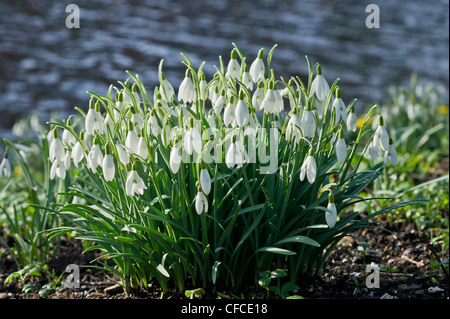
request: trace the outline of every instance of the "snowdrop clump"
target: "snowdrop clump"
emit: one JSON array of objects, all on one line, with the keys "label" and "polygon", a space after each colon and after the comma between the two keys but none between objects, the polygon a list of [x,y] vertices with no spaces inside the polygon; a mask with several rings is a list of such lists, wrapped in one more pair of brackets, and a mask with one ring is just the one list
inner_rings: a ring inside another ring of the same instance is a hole
[{"label": "snowdrop clump", "polygon": [[[272,69],[268,70],[263,60],[264,49],[260,50],[249,68],[241,55],[241,65],[237,57],[240,51],[237,47],[232,50],[228,66],[217,71],[208,83],[202,70],[203,64],[197,72],[186,57],[187,70],[177,92],[165,76],[160,65],[159,77],[160,83],[153,91],[153,99],[137,76],[131,76],[134,83],[131,87],[129,78],[120,88],[111,86],[107,96],[103,97],[92,93],[88,110],[76,127],[82,130],[77,134],[70,118],[64,126],[62,140],[58,135],[57,124],[49,136],[50,142],[49,160],[52,164],[50,178],[64,178],[72,163],[76,166],[83,165],[93,173],[101,175],[105,182],[113,182],[118,172],[125,169],[127,173],[125,192],[127,196],[142,196],[145,190],[152,187],[144,170],[136,170],[137,163],[159,165],[158,154],[162,147],[168,155],[168,168],[175,177],[184,163],[195,163],[203,167],[197,178],[199,182],[195,199],[195,207],[198,214],[207,213],[212,180],[208,168],[205,164],[205,145],[220,133],[220,147],[226,140],[226,149],[213,159],[224,160],[226,168],[242,167],[258,157],[249,155],[251,149],[243,143],[246,132],[246,141],[264,135],[262,130],[272,129],[277,139],[285,137],[287,147],[301,147],[306,150],[299,173],[299,179],[313,184],[318,173],[317,158],[321,151],[314,146],[314,141],[323,137],[324,127],[338,136],[332,150],[336,155],[339,164],[344,165],[348,156],[348,147],[344,137],[344,130],[356,132],[356,117],[353,103],[347,107],[342,99],[340,87],[333,85],[335,96],[331,104],[332,92],[319,64],[315,67],[317,72],[308,91],[299,77],[294,77],[287,83],[282,80],[276,80]],[[380,124],[376,130],[373,140],[366,149],[365,156],[373,160],[382,156],[386,165],[388,160],[395,166],[396,152],[380,117]],[[7,164],[2,163],[3,174],[8,173]],[[249,137],[248,129],[253,129]],[[270,138],[263,141],[268,144]]]},{"label": "snowdrop clump", "polygon": [[[377,128],[372,131],[368,124],[376,114],[377,106],[370,109],[358,131],[355,109],[356,98],[347,105],[337,79],[331,83],[325,76],[319,63],[313,65],[307,56],[308,74],[285,79],[276,75],[271,63],[275,46],[269,51],[259,50],[254,60],[248,61],[236,45],[227,64],[220,55],[215,74],[206,75],[203,62],[197,69],[184,53],[185,76],[178,87],[172,84],[163,72],[163,59],[159,65],[157,85],[151,91],[146,88],[139,77],[128,72],[130,78],[116,86],[111,85],[105,96],[91,92],[88,111],[77,108],[80,114],[71,116],[67,121],[51,121],[52,129],[48,135],[49,144],[50,178],[55,179],[78,174],[71,189],[73,197],[87,201],[90,205],[70,202],[60,209],[80,216],[85,222],[78,225],[84,239],[99,242],[103,249],[113,255],[119,251],[126,256],[146,255],[142,259],[131,257],[138,267],[150,267],[150,271],[164,285],[169,274],[182,288],[184,281],[179,275],[189,273],[192,279],[215,282],[219,265],[226,265],[228,272],[224,276],[236,283],[255,276],[245,274],[246,269],[270,269],[272,260],[263,256],[275,254],[279,258],[292,255],[295,274],[321,264],[325,247],[334,247],[335,235],[341,229],[349,230],[364,224],[364,220],[349,224],[352,219],[340,217],[361,190],[380,174],[384,164],[396,165],[396,150],[381,117]],[[125,278],[129,278],[131,264],[121,254],[116,261]],[[358,172],[363,155],[377,163],[363,175]],[[365,134],[372,134],[371,142],[360,152],[358,147]],[[140,268],[134,272],[144,284],[147,278]],[[7,164],[2,161],[0,174],[8,174]],[[101,206],[101,211],[94,211],[91,205]],[[309,246],[307,251],[294,245]],[[205,269],[210,269],[213,273],[206,276]]]}]

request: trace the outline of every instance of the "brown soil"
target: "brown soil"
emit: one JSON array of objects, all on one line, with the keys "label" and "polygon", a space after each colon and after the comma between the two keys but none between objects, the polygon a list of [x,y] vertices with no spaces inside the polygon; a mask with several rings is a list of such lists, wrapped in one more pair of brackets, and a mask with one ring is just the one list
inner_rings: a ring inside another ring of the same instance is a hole
[{"label": "brown soil", "polygon": [[[387,221],[379,220],[380,226],[385,227],[394,232],[404,240],[400,240],[395,236],[377,228],[362,229],[343,240],[329,257],[325,265],[322,277],[304,277],[297,283],[300,289],[296,294],[308,299],[413,299],[449,299],[449,283],[448,276],[441,268],[431,265],[439,259],[448,258],[448,248],[443,254],[437,246],[434,248],[429,245],[430,240],[426,233],[419,234],[413,223],[387,225]],[[0,299],[46,298],[55,299],[127,299],[186,299],[184,293],[173,288],[163,294],[157,284],[151,284],[147,291],[134,290],[127,297],[121,288],[113,289],[115,284],[104,271],[97,269],[80,268],[81,287],[76,289],[58,288],[45,297],[41,296],[35,292],[30,292],[27,297],[22,291],[22,283],[15,279],[9,285],[4,285],[5,278],[16,269],[12,260],[6,253],[0,260]],[[63,241],[60,253],[48,263],[50,269],[55,269],[55,273],[61,274],[68,264],[89,265],[90,261],[99,256],[94,251],[81,255],[82,247],[78,241]],[[230,299],[242,297],[249,299],[267,298],[267,291],[259,287],[253,286],[233,292],[222,287],[208,287],[203,299]],[[392,271],[381,271],[380,276],[380,288],[366,288],[364,264],[368,265],[372,262],[384,268],[388,263]],[[30,281],[38,288],[49,282],[49,278],[41,277],[33,277]],[[358,248],[360,242],[367,242],[371,244],[365,260]],[[444,291],[431,291],[437,286]],[[268,298],[277,298],[272,292]],[[434,249],[436,257],[431,253]]]}]

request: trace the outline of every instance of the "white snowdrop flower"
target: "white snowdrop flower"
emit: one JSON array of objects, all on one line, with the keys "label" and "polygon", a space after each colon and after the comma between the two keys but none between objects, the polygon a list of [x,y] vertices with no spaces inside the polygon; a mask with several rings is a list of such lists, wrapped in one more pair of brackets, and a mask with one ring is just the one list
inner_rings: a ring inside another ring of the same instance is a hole
[{"label": "white snowdrop flower", "polygon": [[98,101],[94,104],[93,99],[94,98],[91,98],[90,103],[90,107],[86,116],[85,121],[85,126],[86,132],[88,135],[92,135],[96,131],[98,131],[98,133],[103,134],[104,130],[104,120],[100,112],[100,105]]},{"label": "white snowdrop flower", "polygon": [[56,176],[62,179],[64,179],[66,175],[66,170],[64,162],[57,159],[55,159],[52,164],[50,171],[50,179],[52,179],[52,181],[55,177]]},{"label": "white snowdrop flower", "polygon": [[213,103],[213,108],[216,115],[218,115],[221,113],[226,102],[225,94],[225,90],[222,90],[221,94],[220,95]]},{"label": "white snowdrop flower", "polygon": [[181,155],[180,150],[181,149],[176,146],[174,146],[171,151],[170,156],[169,162],[171,170],[175,174],[177,173],[180,167],[182,159]]},{"label": "white snowdrop flower", "polygon": [[183,103],[192,103],[196,100],[197,96],[197,93],[194,85],[191,79],[189,70],[187,70],[185,76],[185,77],[180,85],[178,93],[178,99],[179,101],[183,101]]},{"label": "white snowdrop flower", "polygon": [[149,156],[147,145],[147,144],[143,135],[142,134],[139,138],[137,149],[137,155],[138,155],[144,159],[147,159]]},{"label": "white snowdrop flower", "polygon": [[293,114],[290,118],[287,125],[285,133],[285,136],[286,140],[290,140],[289,141],[293,139],[295,144],[299,142],[302,135],[301,128],[300,130],[301,124],[300,120],[297,114]]},{"label": "white snowdrop flower", "polygon": [[219,90],[218,81],[217,79],[213,79],[213,83],[209,86],[208,95],[208,96],[212,103],[214,103],[220,95]]},{"label": "white snowdrop flower", "polygon": [[119,113],[122,109],[124,104],[123,99],[123,90],[119,92],[116,95],[116,101],[115,106],[119,111]]},{"label": "white snowdrop flower", "polygon": [[336,94],[332,107],[335,112],[335,124],[340,122],[341,118],[344,122],[347,118],[347,114],[346,107],[341,97],[341,93],[339,88],[336,89]]},{"label": "white snowdrop flower", "polygon": [[235,127],[236,125],[235,112],[236,104],[235,106],[234,96],[231,96],[229,100],[229,102],[225,108],[223,118],[225,126],[230,126]]},{"label": "white snowdrop flower", "polygon": [[[111,117],[109,113],[106,113],[105,120],[104,119],[105,128],[108,127],[109,129],[113,129],[114,127],[115,122],[114,117]],[[114,112],[117,112],[115,109]]]},{"label": "white snowdrop flower", "polygon": [[254,93],[253,92],[252,100],[253,108],[254,106],[255,110],[262,110],[261,106],[263,101],[264,101],[264,82],[262,81],[260,81]]},{"label": "white snowdrop flower", "polygon": [[217,131],[215,119],[215,115],[213,114],[213,110],[210,110],[208,113],[207,121],[210,127],[213,131]]},{"label": "white snowdrop flower", "polygon": [[136,132],[133,128],[134,124],[133,126],[132,122],[129,122],[128,129],[127,138],[126,136],[125,146],[133,153],[137,154],[138,152],[138,143],[139,141],[138,136]]},{"label": "white snowdrop flower", "polygon": [[326,80],[322,74],[321,66],[319,64],[317,67],[317,73],[311,85],[311,87],[309,95],[310,98],[315,95],[318,100],[323,102],[326,101],[330,90],[330,88]]},{"label": "white snowdrop flower", "polygon": [[233,168],[236,164],[239,168],[243,166],[244,162],[248,162],[248,156],[246,151],[245,148],[240,141],[236,141],[236,136],[233,136],[233,141],[229,147],[227,152],[226,155],[225,161],[228,168]]},{"label": "white snowdrop flower", "polygon": [[195,207],[197,214],[201,215],[203,213],[207,213],[208,211],[208,201],[204,193],[199,190],[195,199]]},{"label": "white snowdrop flower", "polygon": [[[79,141],[78,140],[72,149],[71,156],[71,157],[73,160],[75,165],[77,166],[80,161],[84,158],[85,154],[84,148],[83,147]],[[84,141],[84,136],[85,132],[83,129],[80,134],[80,140],[83,141]]]},{"label": "white snowdrop flower", "polygon": [[274,86],[272,82],[271,82],[262,102],[259,109],[264,110],[264,113],[276,113],[277,111],[277,107],[278,99],[276,95],[276,94],[280,95],[279,94],[274,88]]},{"label": "white snowdrop flower", "polygon": [[0,164],[0,179],[1,177],[5,177],[9,178],[11,175],[11,165],[9,160],[8,159],[8,155],[9,154],[5,153],[4,157]]},{"label": "white snowdrop flower", "polygon": [[193,120],[191,119],[190,123],[190,127],[188,131],[186,133],[183,139],[184,148],[189,155],[193,155],[192,154],[194,150],[198,155],[201,151],[202,145],[202,141],[201,136],[197,128],[193,127]]},{"label": "white snowdrop flower", "polygon": [[372,141],[368,144],[368,145],[364,154],[364,155],[367,159],[371,159],[374,162],[380,155],[380,149],[378,145]]},{"label": "white snowdrop flower", "polygon": [[249,121],[248,126],[255,129],[259,127],[260,127],[258,119],[257,119],[253,109],[250,112]]},{"label": "white snowdrop flower", "polygon": [[250,75],[254,83],[256,83],[261,80],[264,79],[265,68],[264,63],[262,59],[263,53],[263,49],[261,49],[258,53],[257,57],[253,62],[250,67]]},{"label": "white snowdrop flower", "polygon": [[396,149],[392,142],[392,140],[390,137],[389,142],[389,150],[384,152],[384,165],[387,166],[388,162],[389,160],[393,166],[396,166],[397,164],[397,154]]},{"label": "white snowdrop flower", "polygon": [[131,121],[133,124],[134,129],[138,132],[142,129],[144,125],[144,121],[142,117],[136,110],[134,107],[130,107],[130,110],[132,114],[131,117]]},{"label": "white snowdrop flower", "polygon": [[248,71],[248,69],[247,65],[245,65],[243,74],[242,75],[242,82],[249,90],[253,90],[253,82],[250,75]]},{"label": "white snowdrop flower", "polygon": [[134,164],[132,169],[128,174],[126,182],[126,194],[129,196],[133,196],[138,194],[143,195],[144,189],[148,189],[147,188],[142,179],[137,172]]},{"label": "white snowdrop flower", "polygon": [[199,85],[200,94],[200,98],[203,100],[206,100],[208,96],[208,92],[207,87],[208,83],[206,82],[206,78],[204,72],[202,71],[201,75],[201,79]]},{"label": "white snowdrop flower", "polygon": [[150,135],[150,132],[156,137],[162,133],[162,130],[160,126],[159,125],[157,117],[155,112],[152,108],[152,110],[150,113],[150,114],[147,125],[147,134]]},{"label": "white snowdrop flower", "polygon": [[66,170],[66,171],[70,169],[71,161],[71,151],[69,150],[67,150],[64,159],[63,164],[64,162],[64,166]]},{"label": "white snowdrop flower", "polygon": [[[279,91],[281,97],[287,97],[289,100],[289,104],[291,109],[294,109],[296,106],[295,96],[294,95],[296,94],[294,90],[294,80],[291,79],[288,84],[285,88]],[[293,94],[291,91],[292,90],[289,90],[288,86],[291,87],[294,92]]]},{"label": "white snowdrop flower", "polygon": [[217,85],[215,86],[210,87],[213,88],[212,92],[210,92],[209,96],[212,104],[214,105],[217,100],[220,96],[219,88]]},{"label": "white snowdrop flower", "polygon": [[237,60],[236,59],[236,51],[233,49],[231,53],[231,58],[228,64],[227,68],[227,72],[226,74],[227,78],[230,77],[235,80],[238,79],[240,79],[240,66]]},{"label": "white snowdrop flower", "polygon": [[303,133],[305,137],[309,137],[312,138],[315,136],[316,130],[316,121],[312,111],[311,110],[309,106],[307,106],[307,108],[303,115],[301,122],[301,128]]},{"label": "white snowdrop flower", "polygon": [[160,85],[159,91],[161,92],[161,95],[167,103],[171,102],[171,101],[175,95],[175,92],[173,87],[171,83],[165,78],[165,74],[163,72],[162,74],[162,82]]},{"label": "white snowdrop flower", "polygon": [[[69,145],[69,146],[73,146],[77,141],[77,140],[73,134],[68,130],[64,128],[62,136],[62,141]],[[66,124],[69,128],[72,124],[70,118],[66,121]]]},{"label": "white snowdrop flower", "polygon": [[137,93],[137,88],[136,84],[133,84],[132,89],[132,94],[136,103],[136,107],[140,107],[141,100],[138,91]]},{"label": "white snowdrop flower", "polygon": [[357,129],[357,119],[356,115],[354,111],[354,107],[352,106],[349,114],[346,121],[347,129],[349,131],[355,132]]},{"label": "white snowdrop flower", "polygon": [[52,163],[55,159],[56,159],[62,162],[64,161],[65,153],[62,143],[58,137],[58,133],[55,127],[53,130],[53,139],[50,145],[49,152],[49,158]]},{"label": "white snowdrop flower", "polygon": [[343,133],[342,128],[339,132],[339,137],[335,145],[337,160],[338,158],[339,163],[344,164],[345,161],[347,156],[347,148],[345,140],[343,136]]},{"label": "white snowdrop flower", "polygon": [[248,123],[249,119],[249,110],[247,105],[244,100],[244,94],[241,90],[239,100],[236,107],[235,114],[236,123],[239,127],[243,127],[244,126]]},{"label": "white snowdrop flower", "polygon": [[316,177],[317,171],[316,162],[313,156],[313,152],[311,148],[308,154],[302,165],[300,172],[300,179],[302,182],[305,178],[305,176],[306,176],[309,183],[314,183]]},{"label": "white snowdrop flower", "polygon": [[99,146],[95,140],[94,144],[91,149],[87,156],[87,164],[88,168],[92,170],[93,173],[96,173],[96,169],[102,164],[103,158],[102,154],[100,150]]},{"label": "white snowdrop flower", "polygon": [[124,165],[126,165],[128,164],[130,160],[130,156],[126,148],[121,144],[117,143],[116,146],[116,147],[120,162]]},{"label": "white snowdrop flower", "polygon": [[162,134],[161,139],[164,146],[165,147],[166,147],[170,144],[171,134],[171,128],[169,124],[166,124],[165,128],[164,129],[161,133]]},{"label": "white snowdrop flower", "polygon": [[207,169],[206,168],[202,168],[200,172],[200,183],[202,191],[207,195],[210,193],[211,189],[211,178]]},{"label": "white snowdrop flower", "polygon": [[337,209],[334,200],[334,196],[330,192],[327,208],[330,211],[326,211],[325,214],[325,219],[327,224],[329,228],[333,228],[335,226],[337,219]]},{"label": "white snowdrop flower", "polygon": [[275,107],[276,113],[281,113],[284,109],[284,102],[279,90],[274,90],[275,100]]},{"label": "white snowdrop flower", "polygon": [[103,159],[102,166],[104,179],[108,182],[113,180],[115,175],[115,167],[113,157],[111,153],[111,148],[109,144],[107,144],[105,150],[105,155]]},{"label": "white snowdrop flower", "polygon": [[384,125],[384,121],[382,116],[379,116],[379,125],[375,133],[374,138],[373,140],[375,145],[379,145],[383,151],[388,151],[389,149],[389,137],[386,129]]}]

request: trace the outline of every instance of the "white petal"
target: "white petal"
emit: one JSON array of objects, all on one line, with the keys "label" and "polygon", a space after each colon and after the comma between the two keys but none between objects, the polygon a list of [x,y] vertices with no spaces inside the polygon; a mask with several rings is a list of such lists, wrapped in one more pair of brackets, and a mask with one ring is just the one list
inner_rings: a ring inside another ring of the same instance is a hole
[{"label": "white petal", "polygon": [[314,116],[311,111],[305,111],[305,112],[302,118],[302,129],[304,136],[312,138],[314,137],[316,130],[316,124]]},{"label": "white petal", "polygon": [[264,77],[265,67],[263,60],[257,57],[253,62],[251,66],[249,71],[252,78],[253,82],[257,83],[258,81]]},{"label": "white petal", "polygon": [[116,144],[117,150],[119,157],[120,162],[124,165],[128,164],[129,162],[130,157],[127,151],[124,146],[120,144]]},{"label": "white petal", "polygon": [[328,203],[327,208],[332,212],[327,211],[325,212],[325,216],[326,222],[329,227],[329,228],[333,228],[335,225],[337,218],[337,211],[336,207],[334,203]]},{"label": "white petal", "polygon": [[178,171],[180,167],[181,161],[181,157],[179,148],[175,147],[173,147],[170,154],[170,159],[169,161],[170,167],[173,173],[176,174]]},{"label": "white petal", "polygon": [[211,189],[211,178],[209,174],[207,169],[202,169],[200,173],[200,184],[203,192],[207,195],[210,193]]},{"label": "white petal", "polygon": [[236,107],[236,113],[235,115],[236,123],[241,127],[245,126],[248,122],[249,118],[249,111],[248,107],[244,101],[245,100],[239,100]]},{"label": "white petal", "polygon": [[233,167],[236,163],[236,147],[235,143],[232,143],[229,147],[229,148],[227,152],[225,160],[228,168],[229,168]]},{"label": "white petal", "polygon": [[345,141],[343,138],[340,138],[336,143],[336,155],[339,162],[339,163],[344,164],[347,154],[347,149]]},{"label": "white petal", "polygon": [[113,179],[115,175],[115,168],[113,159],[112,155],[108,154],[104,156],[103,163],[102,162],[103,172],[104,178],[106,182],[113,180]]},{"label": "white petal", "polygon": [[306,173],[309,183],[313,184],[315,180],[317,171],[316,164],[314,157],[310,156],[308,156],[307,161]]},{"label": "white petal", "polygon": [[348,131],[350,131],[355,132],[357,129],[357,118],[355,113],[353,112],[352,112],[348,115],[346,122]]}]

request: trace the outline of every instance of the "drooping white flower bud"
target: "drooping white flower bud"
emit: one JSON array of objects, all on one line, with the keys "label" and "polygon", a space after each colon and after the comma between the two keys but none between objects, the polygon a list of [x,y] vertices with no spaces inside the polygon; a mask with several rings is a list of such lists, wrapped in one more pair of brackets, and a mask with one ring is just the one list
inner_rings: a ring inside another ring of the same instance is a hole
[{"label": "drooping white flower bud", "polygon": [[126,165],[128,164],[130,160],[130,156],[126,148],[121,144],[117,143],[116,145],[117,151],[119,158],[120,162],[124,165]]},{"label": "drooping white flower bud", "polygon": [[285,133],[286,140],[292,140],[293,138],[295,145],[299,142],[302,135],[301,128],[300,130],[301,124],[301,122],[297,114],[293,114],[290,118],[287,125]]},{"label": "drooping white flower bud", "polygon": [[244,94],[241,90],[239,100],[237,104],[235,113],[236,123],[239,127],[243,127],[244,126],[248,123],[249,119],[249,110],[247,105],[244,100]]},{"label": "drooping white flower bud", "polygon": [[375,133],[374,138],[373,140],[375,145],[379,145],[383,151],[388,151],[389,149],[389,137],[386,129],[384,125],[383,117],[379,115],[379,125]]},{"label": "drooping white flower bud", "polygon": [[254,83],[256,83],[261,80],[264,79],[265,68],[264,63],[262,59],[263,53],[263,49],[261,49],[258,53],[257,57],[253,62],[250,67],[250,74],[252,79]]},{"label": "drooping white flower bud", "polygon": [[108,182],[113,180],[115,175],[115,167],[113,157],[111,153],[111,148],[109,144],[107,144],[105,150],[105,155],[102,164],[104,180]]},{"label": "drooping white flower bud", "polygon": [[225,95],[225,90],[222,90],[220,95],[213,103],[213,108],[216,115],[218,115],[221,113],[226,102]]},{"label": "drooping white flower bud", "polygon": [[61,162],[65,161],[64,160],[65,154],[64,148],[59,138],[58,139],[58,134],[56,128],[54,128],[53,131],[53,139],[50,145],[49,152],[49,158],[52,163],[55,159],[56,159]]},{"label": "drooping white flower bud", "polygon": [[305,176],[306,176],[309,183],[314,183],[316,177],[317,171],[316,162],[313,156],[313,152],[311,148],[305,160],[304,161],[300,171],[300,179],[302,182],[305,178]]},{"label": "drooping white flower bud", "polygon": [[4,176],[5,177],[9,178],[11,175],[11,165],[8,159],[8,153],[6,152],[3,159],[0,164],[0,178]]},{"label": "drooping white flower bud", "polygon": [[357,128],[357,118],[354,109],[354,107],[352,106],[348,115],[346,122],[348,131],[356,132]]},{"label": "drooping white flower bud", "polygon": [[337,159],[338,159],[339,163],[344,164],[345,161],[347,156],[347,148],[345,140],[343,136],[343,131],[341,130],[343,129],[339,130],[339,137],[337,141],[335,146]]},{"label": "drooping white flower bud", "polygon": [[211,189],[211,178],[207,169],[206,168],[202,168],[200,172],[200,184],[203,192],[207,195],[210,193]]},{"label": "drooping white flower bud", "polygon": [[312,138],[315,136],[316,130],[316,121],[312,111],[309,104],[308,104],[301,121],[301,125],[302,131],[305,137],[309,137]]},{"label": "drooping white flower bud", "polygon": [[333,228],[335,226],[337,219],[337,209],[334,201],[334,197],[330,191],[327,208],[329,210],[325,212],[325,219],[327,224],[329,228]]},{"label": "drooping white flower bud", "polygon": [[253,106],[255,109],[256,110],[262,110],[262,106],[261,108],[262,103],[264,100],[264,83],[263,81],[259,81],[258,84],[257,88],[253,94],[252,101]]},{"label": "drooping white flower bud", "polygon": [[341,97],[341,93],[339,88],[336,89],[336,94],[332,107],[335,113],[335,124],[340,123],[338,122],[342,119],[344,122],[347,118],[347,114],[346,107]]},{"label": "drooping white flower bud", "polygon": [[184,148],[189,155],[193,155],[192,154],[194,150],[198,155],[201,151],[202,147],[202,141],[201,136],[197,128],[193,127],[193,122],[191,118],[190,125],[190,126],[183,139]]},{"label": "drooping white flower bud", "polygon": [[180,149],[176,146],[174,146],[171,151],[170,156],[169,162],[171,170],[175,174],[177,173],[180,167],[182,158],[181,156]]},{"label": "drooping white flower bud", "polygon": [[242,82],[249,90],[253,90],[253,82],[250,75],[248,71],[248,69],[247,65],[245,65],[244,70],[242,77]]},{"label": "drooping white flower bud", "polygon": [[195,202],[195,208],[198,215],[200,215],[203,213],[207,213],[208,211],[208,201],[204,193],[199,190],[196,197]]},{"label": "drooping white flower bud", "polygon": [[230,77],[235,80],[238,79],[240,79],[240,66],[237,60],[236,59],[236,52],[234,48],[231,53],[231,58],[228,64],[227,68],[227,72],[226,74],[227,78]]},{"label": "drooping white flower bud", "polygon": [[128,131],[126,139],[125,146],[133,153],[137,154],[138,152],[138,143],[139,141],[138,136],[135,130],[134,131],[134,126],[132,122],[129,122],[128,127]]},{"label": "drooping white flower bud", "polygon": [[315,95],[318,100],[322,102],[326,101],[327,98],[330,90],[330,88],[326,80],[322,74],[321,66],[319,64],[317,67],[317,73],[311,85],[309,96],[310,98]]},{"label": "drooping white flower bud", "polygon": [[224,112],[224,116],[223,118],[225,126],[230,126],[230,125],[234,128],[236,125],[235,112],[235,108],[236,108],[234,96],[231,96],[229,102],[225,108]]},{"label": "drooping white flower bud", "polygon": [[197,91],[196,93],[195,87],[191,79],[189,70],[187,70],[186,73],[185,77],[180,85],[178,93],[178,99],[179,101],[183,101],[183,103],[192,103],[196,100],[197,96]]}]

